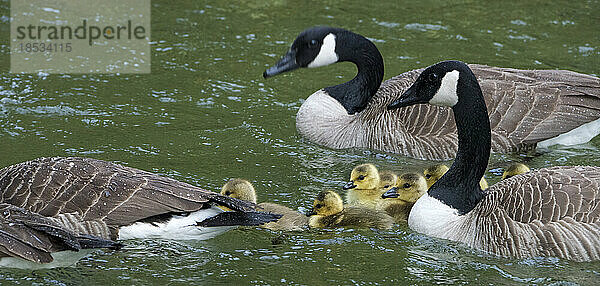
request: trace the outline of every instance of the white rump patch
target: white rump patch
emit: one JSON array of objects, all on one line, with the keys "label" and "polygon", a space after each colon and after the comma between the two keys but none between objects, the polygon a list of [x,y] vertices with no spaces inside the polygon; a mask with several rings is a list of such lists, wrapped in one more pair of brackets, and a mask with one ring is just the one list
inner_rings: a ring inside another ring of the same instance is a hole
[{"label": "white rump patch", "polygon": [[453,71],[446,73],[443,78],[440,86],[437,92],[429,102],[430,104],[435,105],[452,107],[458,102],[457,87],[460,71],[454,70]]},{"label": "white rump patch", "polygon": [[600,133],[600,119],[584,124],[568,132],[564,133],[552,138],[537,143],[537,147],[543,148],[547,148],[554,145],[566,145],[566,146],[586,143],[588,142]]},{"label": "white rump patch", "polygon": [[199,227],[195,224],[219,213],[224,212],[219,207],[213,207],[196,211],[186,216],[180,216],[176,215],[166,222],[160,223],[153,223],[137,222],[133,224],[119,228],[118,240],[156,238],[179,240],[204,240],[212,238],[230,229],[235,228],[230,226],[222,227]]},{"label": "white rump patch", "polygon": [[97,249],[84,249],[77,251],[63,251],[51,253],[52,258],[53,256],[53,261],[49,263],[38,263],[30,261],[17,257],[4,257],[0,258],[0,267],[14,268],[23,269],[29,269],[33,270],[38,269],[47,269],[59,267],[66,267],[71,266],[78,262],[82,258],[92,253]]},{"label": "white rump patch", "polygon": [[334,34],[330,33],[324,38],[322,43],[321,48],[318,54],[312,62],[308,64],[308,67],[311,68],[319,67],[327,65],[332,64],[338,61],[338,56],[335,52],[336,42]]}]

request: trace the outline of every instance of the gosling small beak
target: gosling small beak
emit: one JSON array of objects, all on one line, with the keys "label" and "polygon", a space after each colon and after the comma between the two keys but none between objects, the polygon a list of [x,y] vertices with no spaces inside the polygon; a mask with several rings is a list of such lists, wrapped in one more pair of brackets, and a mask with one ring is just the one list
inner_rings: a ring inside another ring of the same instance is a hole
[{"label": "gosling small beak", "polygon": [[425,99],[419,98],[416,91],[415,92],[415,87],[416,83],[415,83],[396,100],[389,105],[387,107],[388,110],[391,110],[399,108],[428,102]]},{"label": "gosling small beak", "polygon": [[312,216],[317,214],[315,210],[313,209],[305,215],[310,216]]},{"label": "gosling small beak", "polygon": [[394,187],[390,189],[383,194],[382,193],[382,197],[383,199],[390,198],[398,198],[399,196],[397,192],[398,187]]},{"label": "gosling small beak", "polygon": [[294,70],[300,67],[296,62],[296,50],[291,50],[286,53],[286,55],[282,58],[273,66],[267,69],[263,74],[263,78],[268,78],[285,72]]},{"label": "gosling small beak", "polygon": [[353,181],[350,181],[348,182],[342,187],[344,191],[345,190],[352,189],[357,187],[357,185],[355,185]]}]

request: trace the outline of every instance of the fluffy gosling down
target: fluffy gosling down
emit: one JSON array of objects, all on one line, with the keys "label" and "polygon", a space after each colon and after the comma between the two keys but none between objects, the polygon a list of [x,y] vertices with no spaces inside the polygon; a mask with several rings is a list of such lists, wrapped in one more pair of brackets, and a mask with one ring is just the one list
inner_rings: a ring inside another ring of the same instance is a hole
[{"label": "fluffy gosling down", "polygon": [[[442,164],[436,164],[425,169],[424,172],[425,178],[427,182],[427,187],[429,188],[445,174],[449,169],[446,165]],[[484,177],[482,177],[479,183],[480,186],[482,190],[486,190],[489,186],[487,182]]]},{"label": "fluffy gosling down", "polygon": [[505,170],[502,175],[502,179],[506,179],[520,174],[526,173],[530,171],[530,168],[524,164],[520,163],[514,163],[505,169]]},{"label": "fluffy gosling down", "polygon": [[390,189],[382,195],[383,200],[378,203],[377,209],[385,211],[389,215],[393,217],[396,222],[406,222],[411,209],[414,204],[422,195],[426,193],[428,189],[426,180],[422,175],[415,173],[407,173],[399,176],[396,187]]},{"label": "fluffy gosling down", "polygon": [[[375,209],[384,191],[380,186],[381,182],[380,175],[378,169],[372,164],[367,163],[356,166],[352,171],[350,177],[350,181],[342,188],[347,191],[346,196],[346,204],[353,206],[358,206]],[[386,175],[386,180],[390,178]]]},{"label": "fluffy gosling down", "polygon": [[[308,224],[308,217],[288,207],[272,203],[263,203],[265,202],[257,204],[258,210],[282,215],[282,217],[277,221],[267,223],[260,226],[260,227],[272,230],[281,231],[299,231],[305,229]],[[255,203],[257,202],[255,189],[251,183],[243,179],[233,179],[229,181],[222,187],[221,194],[231,197]],[[229,210],[224,208],[227,212]]]},{"label": "fluffy gosling down", "polygon": [[361,228],[368,228],[387,229],[391,228],[394,222],[393,218],[386,214],[385,212],[367,208],[354,206],[344,206],[342,199],[335,191],[325,191],[318,194],[314,202],[313,207],[309,221],[309,227],[314,228],[334,228],[338,227]]}]

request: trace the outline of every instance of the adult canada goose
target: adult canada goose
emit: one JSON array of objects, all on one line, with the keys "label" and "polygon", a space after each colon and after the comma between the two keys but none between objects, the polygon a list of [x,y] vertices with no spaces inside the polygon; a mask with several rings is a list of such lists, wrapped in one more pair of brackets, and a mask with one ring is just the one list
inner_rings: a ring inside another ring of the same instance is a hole
[{"label": "adult canada goose", "polygon": [[[203,225],[225,226],[230,225],[255,225],[275,220],[279,215],[258,212],[254,211],[254,204],[207,191],[195,186],[140,170],[100,160],[85,158],[41,158],[6,167],[0,170],[0,179],[1,203],[21,209],[33,219],[53,221],[60,224],[64,230],[80,236],[91,235],[108,240],[141,238],[206,239],[225,231],[228,227],[208,228]],[[55,251],[62,249],[64,242],[54,239],[49,239],[50,245],[41,246],[31,243],[30,231],[26,228],[13,229],[10,235],[0,232],[0,257],[8,256],[19,257],[32,262],[43,263],[51,261]],[[225,206],[237,211],[226,216],[220,216],[225,213],[216,206]],[[15,243],[29,245],[34,248],[14,248]],[[0,229],[6,228],[12,221],[4,219]],[[31,227],[25,219],[24,224]],[[35,237],[44,237],[43,233]]]},{"label": "adult canada goose", "polygon": [[[313,68],[346,61],[354,63],[358,69],[356,77],[345,83],[319,90],[306,99],[297,113],[296,124],[299,133],[313,142],[334,149],[357,147],[396,153],[416,158],[432,160],[449,160],[456,155],[457,146],[456,127],[449,109],[436,106],[416,106],[390,111],[385,108],[403,93],[421,73],[422,69],[405,72],[382,83],[384,72],[383,59],[375,45],[363,36],[340,28],[322,27],[312,27],[300,33],[285,56],[262,75],[266,78],[302,67]],[[587,142],[600,132],[600,78],[565,70],[521,70],[472,64],[471,68],[479,80],[483,89],[492,126],[492,151],[503,153],[533,148],[537,145],[544,147],[556,144],[572,145]]]},{"label": "adult canada goose", "polygon": [[427,192],[427,183],[425,179],[422,175],[415,173],[406,173],[399,176],[398,179],[397,186],[389,190],[382,195],[383,200],[378,202],[377,209],[385,211],[386,213],[394,218],[396,222],[406,222],[411,208],[420,197]]},{"label": "adult canada goose", "polygon": [[[257,210],[283,215],[278,221],[276,221],[267,223],[260,226],[260,227],[278,231],[300,231],[305,229],[308,225],[308,217],[288,207],[272,203],[263,203],[265,202],[257,204]],[[246,180],[237,178],[229,181],[224,185],[221,191],[221,194],[242,200],[249,201],[256,204],[256,193],[252,184]],[[226,212],[230,210],[225,207]]]},{"label": "adult canada goose", "polygon": [[[436,164],[427,168],[423,171],[425,178],[427,182],[427,187],[429,188],[446,173],[449,169],[446,165],[442,164]],[[489,186],[485,178],[483,177],[482,177],[479,183],[482,190],[486,190]]]},{"label": "adult canada goose", "polygon": [[382,211],[368,208],[353,206],[344,206],[342,199],[338,194],[332,191],[325,191],[318,194],[313,205],[313,209],[310,214],[309,225],[312,228],[331,228],[340,227],[363,228],[369,228],[388,229],[392,227],[394,219]]},{"label": "adult canada goose", "polygon": [[520,174],[526,173],[530,171],[530,168],[524,164],[520,163],[513,163],[506,168],[502,175],[502,179],[506,179]]},{"label": "adult canada goose", "polygon": [[350,177],[350,181],[343,186],[343,189],[346,190],[346,204],[353,206],[358,206],[375,209],[377,204],[381,200],[381,196],[385,190],[380,187],[380,177],[379,172],[376,167],[372,164],[367,163],[356,166],[352,171]]},{"label": "adult canada goose", "polygon": [[600,167],[554,167],[541,169],[503,180],[484,191],[479,187],[479,181],[486,169],[490,153],[491,135],[485,100],[476,78],[467,65],[458,61],[445,61],[427,68],[401,97],[388,107],[397,108],[416,104],[425,103],[451,107],[457,126],[459,145],[456,158],[449,171],[432,186],[425,195],[416,202],[409,215],[408,224],[411,229],[429,235],[461,242],[475,248],[503,256],[521,257],[542,256],[551,256],[580,261],[600,260]]}]

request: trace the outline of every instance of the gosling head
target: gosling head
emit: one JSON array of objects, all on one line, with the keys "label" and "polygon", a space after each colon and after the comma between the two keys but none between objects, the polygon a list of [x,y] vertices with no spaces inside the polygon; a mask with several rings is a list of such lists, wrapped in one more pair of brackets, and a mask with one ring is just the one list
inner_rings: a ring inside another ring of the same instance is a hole
[{"label": "gosling head", "polygon": [[409,203],[413,203],[417,201],[422,195],[426,193],[428,189],[426,180],[422,175],[415,173],[406,173],[399,176],[398,179],[397,186],[389,190],[382,195],[382,198],[387,199],[395,199],[403,201]]},{"label": "gosling head", "polygon": [[520,174],[526,173],[530,171],[530,168],[524,164],[520,163],[514,163],[505,169],[505,170],[502,175],[502,179],[506,179]]},{"label": "gosling head", "polygon": [[257,200],[256,195],[253,185],[246,180],[237,178],[229,181],[222,187],[221,194],[227,196],[235,198],[242,200],[249,201],[255,204]]},{"label": "gosling head", "polygon": [[379,173],[376,167],[372,164],[360,164],[354,168],[351,173],[350,180],[347,184],[343,186],[343,190],[353,189],[357,189],[366,190],[375,189],[379,187],[380,180]]},{"label": "gosling head", "polygon": [[396,185],[398,180],[398,176],[394,173],[390,171],[383,171],[379,173],[379,174],[380,179],[379,188],[383,190],[387,190],[392,187]]},{"label": "gosling head", "polygon": [[313,204],[313,209],[309,214],[310,216],[314,215],[325,216],[333,215],[343,211],[344,208],[343,201],[339,195],[335,191],[327,190],[329,191],[324,191],[318,194]]},{"label": "gosling head", "polygon": [[447,172],[449,169],[446,165],[442,164],[436,164],[425,169],[424,172],[425,179],[427,183],[427,187],[428,189]]}]

